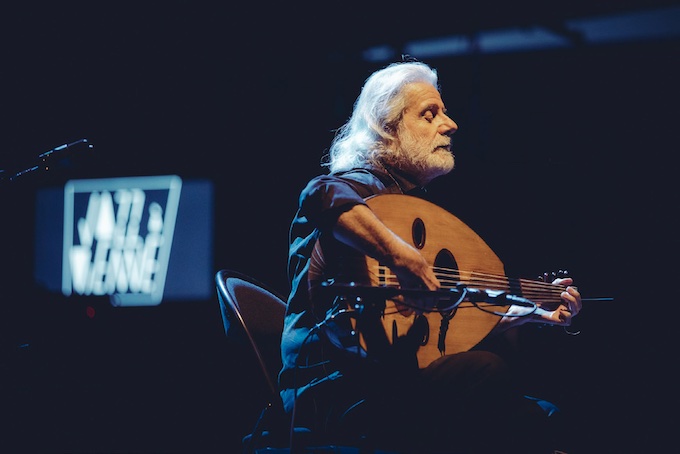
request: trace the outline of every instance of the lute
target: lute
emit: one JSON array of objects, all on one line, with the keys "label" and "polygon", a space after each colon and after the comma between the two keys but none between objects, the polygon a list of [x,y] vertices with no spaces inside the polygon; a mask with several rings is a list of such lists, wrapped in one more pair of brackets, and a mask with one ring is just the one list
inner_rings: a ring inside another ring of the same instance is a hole
[{"label": "lute", "polygon": [[[481,237],[457,217],[435,204],[416,197],[398,194],[384,194],[367,198],[366,203],[384,224],[400,237],[418,249],[432,267],[442,286],[437,305],[431,310],[420,312],[405,304],[399,296],[399,284],[395,275],[385,266],[368,256],[348,258],[342,267],[344,271],[341,279],[329,275],[321,242],[317,241],[312,254],[309,275],[310,293],[315,296],[322,287],[346,298],[347,304],[351,304],[355,295],[382,295],[385,306],[380,308],[379,318],[387,341],[393,344],[407,337],[417,344],[415,348],[419,367],[425,367],[440,356],[469,350],[483,340],[494,328],[513,302],[502,298],[491,301],[477,301],[473,298],[457,301],[465,288],[483,289],[493,294],[519,296],[537,305],[527,310],[540,311],[554,310],[560,303],[560,294],[566,288],[551,283],[527,279],[507,278],[502,262]],[[370,352],[365,334],[361,329],[357,329],[362,347]]]}]

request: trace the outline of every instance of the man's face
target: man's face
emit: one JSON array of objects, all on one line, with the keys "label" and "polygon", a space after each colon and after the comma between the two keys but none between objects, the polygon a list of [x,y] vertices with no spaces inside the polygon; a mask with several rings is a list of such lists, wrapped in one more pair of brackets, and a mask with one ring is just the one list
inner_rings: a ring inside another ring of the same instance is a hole
[{"label": "man's face", "polygon": [[421,184],[425,184],[437,177],[449,173],[454,167],[454,157],[451,151],[451,141],[450,137],[458,128],[457,124],[445,114],[446,110],[438,90],[430,84],[424,83],[414,83],[405,87],[407,100],[407,106],[397,130],[396,148],[393,165],[412,176]]}]

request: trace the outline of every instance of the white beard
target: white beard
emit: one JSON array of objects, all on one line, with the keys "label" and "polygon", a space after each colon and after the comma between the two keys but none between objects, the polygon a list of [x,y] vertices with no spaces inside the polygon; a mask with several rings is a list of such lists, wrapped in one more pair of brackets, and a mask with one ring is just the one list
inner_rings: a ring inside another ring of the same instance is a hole
[{"label": "white beard", "polygon": [[435,178],[446,174],[453,170],[455,163],[454,155],[446,148],[438,148],[441,147],[450,146],[450,139],[446,138],[437,138],[431,143],[425,144],[417,139],[410,133],[401,129],[399,132],[399,141],[396,148],[392,153],[388,155],[387,160],[390,164],[409,174],[414,176],[420,184],[427,184]]}]

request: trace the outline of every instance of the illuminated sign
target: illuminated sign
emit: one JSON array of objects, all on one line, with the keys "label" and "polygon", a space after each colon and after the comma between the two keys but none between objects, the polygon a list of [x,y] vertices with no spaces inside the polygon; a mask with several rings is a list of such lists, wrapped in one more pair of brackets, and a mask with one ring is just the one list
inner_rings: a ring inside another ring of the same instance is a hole
[{"label": "illuminated sign", "polygon": [[64,210],[62,264],[62,291],[63,295],[100,296],[109,295],[114,306],[147,306],[158,305],[162,301],[173,241],[182,186],[182,181],[179,176],[165,176],[133,177],[84,180],[71,180],[64,186]]}]

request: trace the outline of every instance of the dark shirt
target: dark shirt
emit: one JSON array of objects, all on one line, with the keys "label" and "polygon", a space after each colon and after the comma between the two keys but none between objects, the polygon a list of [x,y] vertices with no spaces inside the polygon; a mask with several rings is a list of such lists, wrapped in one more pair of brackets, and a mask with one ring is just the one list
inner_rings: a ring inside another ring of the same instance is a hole
[{"label": "dark shirt", "polygon": [[[318,176],[311,180],[300,194],[299,208],[291,224],[289,242],[288,273],[291,285],[282,339],[282,356],[283,366],[278,378],[285,410],[291,411],[295,400],[309,391],[329,382],[343,378],[354,359],[365,355],[353,340],[352,329],[348,319],[338,316],[337,320],[328,318],[340,310],[339,303],[332,298],[310,298],[309,275],[310,267],[318,267],[318,263],[310,263],[316,243],[322,244],[325,257],[346,256],[356,252],[333,238],[331,230],[340,214],[358,204],[366,204],[365,199],[377,194],[416,194],[423,190],[393,169],[356,169],[347,172]],[[328,276],[337,274],[333,263],[328,263]]]},{"label": "dark shirt", "polygon": [[[555,434],[563,434],[564,425],[558,418],[556,427],[548,429],[545,411],[532,400],[522,398],[510,369],[499,355],[479,349],[443,356],[420,370],[414,357],[401,360],[404,349],[388,348],[396,354],[378,355],[380,360],[374,361],[374,349],[369,356],[359,347],[350,318],[337,315],[349,303],[333,298],[311,298],[309,277],[318,275],[315,247],[321,247],[324,257],[342,257],[356,251],[334,239],[331,231],[339,215],[374,195],[387,194],[406,194],[425,198],[424,190],[393,170],[360,169],[342,173],[319,176],[311,180],[301,193],[297,212],[291,226],[288,269],[291,286],[281,345],[283,366],[278,378],[284,409],[290,413],[297,407],[296,420],[318,432],[343,436],[345,427],[356,433],[368,433],[375,445],[406,452],[449,452],[451,447],[457,447],[456,452],[499,452],[509,450],[507,441],[531,426],[533,435],[514,444],[523,452],[552,452]],[[320,264],[328,270],[327,277],[332,278],[339,272],[332,259]],[[488,427],[494,427],[497,436],[489,437]],[[366,306],[380,304],[372,299]],[[374,319],[373,315],[355,320]]]}]

